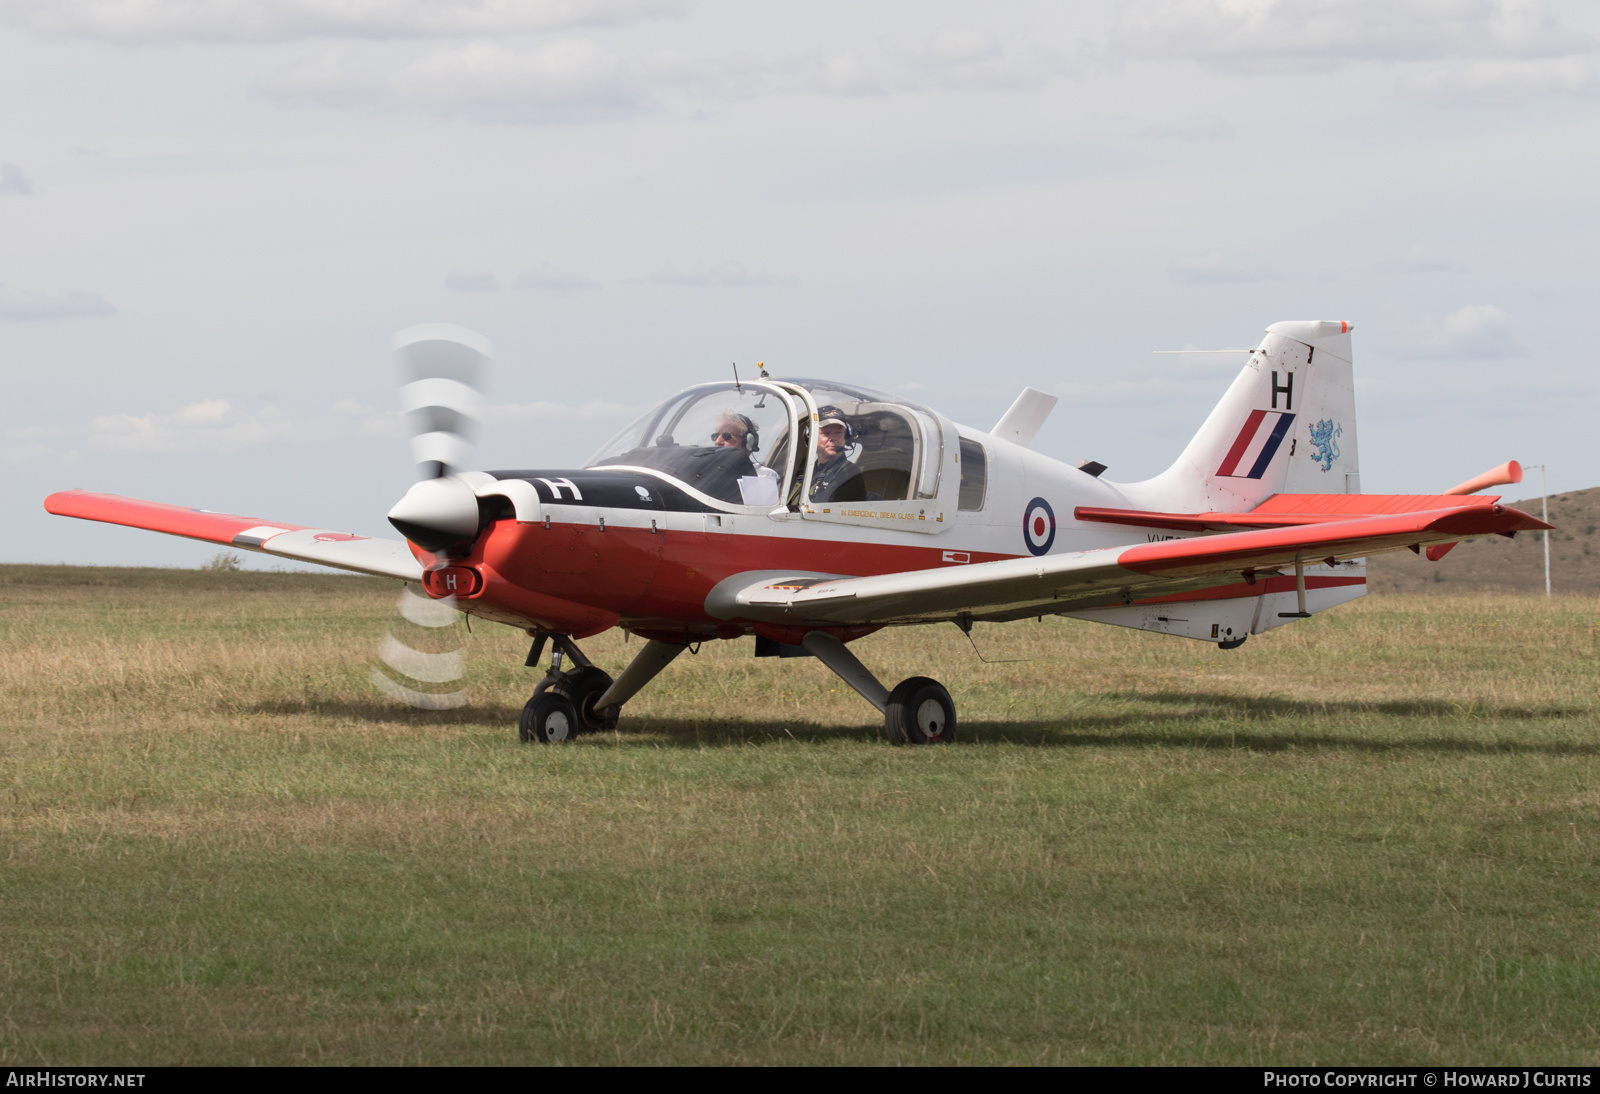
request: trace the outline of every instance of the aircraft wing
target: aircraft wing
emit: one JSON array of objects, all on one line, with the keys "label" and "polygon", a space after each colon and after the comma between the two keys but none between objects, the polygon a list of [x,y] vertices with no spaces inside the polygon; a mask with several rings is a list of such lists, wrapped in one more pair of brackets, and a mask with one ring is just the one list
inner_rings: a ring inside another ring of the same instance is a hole
[{"label": "aircraft wing", "polygon": [[74,490],[49,495],[43,506],[52,514],[139,528],[366,574],[420,582],[424,570],[404,541],[379,539],[211,511]]},{"label": "aircraft wing", "polygon": [[1137,544],[1086,551],[862,577],[770,571],[737,575],[714,588],[705,605],[712,616],[788,624],[854,625],[932,621],[970,614],[974,619],[999,620],[1102,606],[1233,584],[1303,561],[1352,559],[1401,548],[1457,541],[1465,537],[1550,527],[1535,518],[1507,506],[1472,504],[1462,506]]}]

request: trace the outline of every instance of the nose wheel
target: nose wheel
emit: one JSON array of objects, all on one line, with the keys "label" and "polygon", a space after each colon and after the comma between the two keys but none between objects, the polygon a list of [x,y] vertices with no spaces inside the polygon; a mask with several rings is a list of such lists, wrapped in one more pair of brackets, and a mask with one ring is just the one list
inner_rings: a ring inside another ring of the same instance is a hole
[{"label": "nose wheel", "polygon": [[[553,638],[554,648],[547,674],[536,686],[519,719],[519,737],[522,742],[561,743],[583,733],[614,729],[618,721],[618,708],[616,704],[601,708],[596,703],[613,684],[612,677],[591,663],[566,635],[540,634],[526,659],[529,666],[536,665],[546,643]],[[575,667],[563,672],[563,661],[569,657]]]},{"label": "nose wheel", "polygon": [[607,673],[591,665],[541,680],[523,710],[519,723],[519,739],[525,743],[561,743],[583,733],[609,731],[617,726],[620,714],[616,705],[598,709],[595,702],[612,686],[613,680]]}]

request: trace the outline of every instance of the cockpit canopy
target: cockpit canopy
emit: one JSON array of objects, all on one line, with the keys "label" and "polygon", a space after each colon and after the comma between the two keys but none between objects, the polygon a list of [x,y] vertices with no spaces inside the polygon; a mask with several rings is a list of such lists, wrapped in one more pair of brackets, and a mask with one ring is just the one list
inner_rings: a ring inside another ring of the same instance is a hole
[{"label": "cockpit canopy", "polygon": [[[812,501],[909,501],[937,496],[944,435],[936,415],[921,406],[887,394],[834,382],[801,379],[747,383],[719,382],[692,387],[651,408],[604,445],[584,467],[641,467],[664,473],[715,500],[734,505],[798,507],[810,474]],[[819,407],[835,409],[847,424],[845,463],[817,465],[813,411]]]}]

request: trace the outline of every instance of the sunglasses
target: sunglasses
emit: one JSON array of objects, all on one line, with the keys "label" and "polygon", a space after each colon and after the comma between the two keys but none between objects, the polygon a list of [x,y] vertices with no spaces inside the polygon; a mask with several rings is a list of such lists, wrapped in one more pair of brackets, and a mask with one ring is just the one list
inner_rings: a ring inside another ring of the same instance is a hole
[{"label": "sunglasses", "polygon": [[714,442],[725,439],[731,442],[739,442],[743,440],[743,435],[724,431],[725,432],[716,432],[711,435],[711,440]]}]

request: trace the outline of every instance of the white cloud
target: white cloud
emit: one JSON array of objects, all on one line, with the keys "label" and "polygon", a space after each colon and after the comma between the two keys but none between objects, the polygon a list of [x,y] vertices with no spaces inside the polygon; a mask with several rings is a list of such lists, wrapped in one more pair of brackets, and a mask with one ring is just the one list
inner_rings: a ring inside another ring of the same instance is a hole
[{"label": "white cloud", "polygon": [[269,408],[256,415],[246,415],[236,411],[225,400],[210,400],[188,405],[171,414],[109,415],[95,417],[88,425],[88,447],[97,451],[124,454],[167,454],[187,452],[233,453],[242,449],[294,436],[297,431]]},{"label": "white cloud", "polygon": [[1067,58],[1020,33],[1006,35],[947,29],[920,36],[887,38],[865,46],[770,57],[711,57],[664,50],[625,55],[585,38],[567,37],[521,48],[485,40],[436,48],[397,67],[386,55],[339,45],[325,48],[256,85],[260,94],[284,102],[340,108],[419,109],[501,123],[562,124],[632,117],[656,109],[669,100],[733,102],[774,95],[870,96],[934,90],[1027,92],[1072,70]]},{"label": "white cloud", "polygon": [[1466,359],[1495,359],[1518,355],[1522,351],[1511,333],[1511,316],[1499,307],[1488,304],[1466,306],[1445,317],[1433,334],[1424,339],[1421,348],[1423,356]]},{"label": "white cloud", "polygon": [[1436,67],[1402,77],[1398,84],[1399,90],[1412,97],[1441,106],[1507,106],[1532,98],[1551,95],[1584,93],[1595,86],[1595,64],[1589,57],[1573,55],[1553,58],[1510,58],[1470,61]]},{"label": "white cloud", "polygon": [[279,101],[328,107],[419,108],[447,115],[465,115],[488,121],[533,124],[568,123],[629,117],[650,106],[638,68],[587,40],[567,38],[519,50],[488,41],[434,50],[393,71],[341,48],[325,50],[258,84],[258,91]]},{"label": "white cloud", "polygon": [[1561,57],[1593,51],[1594,39],[1563,27],[1540,0],[1147,0],[1124,7],[1113,41],[1114,50],[1136,56],[1185,57],[1243,72],[1338,65],[1367,61],[1403,62],[1449,58]]},{"label": "white cloud", "polygon": [[498,424],[521,424],[551,420],[572,421],[590,421],[628,418],[641,412],[642,407],[631,407],[621,404],[597,399],[574,405],[540,401],[524,404],[511,404],[487,407],[485,413],[486,422]]},{"label": "white cloud", "polygon": [[1050,390],[1062,398],[1069,406],[1132,406],[1192,402],[1194,395],[1188,387],[1168,377],[1149,377],[1141,379],[1121,379],[1100,383],[1066,382],[1055,385]]},{"label": "white cloud", "polygon": [[1164,123],[1146,127],[1138,135],[1145,138],[1187,140],[1231,140],[1236,134],[1234,127],[1218,114],[1204,114],[1185,118],[1170,120]]},{"label": "white cloud", "polygon": [[1262,280],[1270,272],[1261,266],[1211,253],[1176,259],[1169,263],[1168,274],[1171,279],[1182,283],[1195,284],[1218,283],[1246,283]]},{"label": "white cloud", "polygon": [[353,429],[356,435],[365,438],[402,438],[407,436],[405,415],[398,410],[379,410],[351,400],[344,400],[334,404],[331,409],[336,418],[340,420],[342,429]]},{"label": "white cloud", "polygon": [[567,294],[598,289],[602,286],[596,280],[546,267],[520,274],[515,281],[514,288],[521,290],[531,290],[555,294]]},{"label": "white cloud", "polygon": [[487,273],[479,274],[458,274],[447,276],[444,281],[445,287],[455,292],[464,293],[491,293],[501,291],[504,287],[495,275]]},{"label": "white cloud", "polygon": [[688,269],[673,266],[642,279],[646,283],[667,286],[733,288],[768,287],[794,287],[800,283],[796,277],[782,277],[764,272],[751,272],[741,262],[727,262],[708,267],[696,267]]},{"label": "white cloud", "polygon": [[203,0],[0,0],[0,25],[23,28],[46,35],[126,42],[155,43],[190,41],[221,42],[274,42],[321,38],[382,39],[453,37],[541,32],[586,25],[609,25],[680,14],[681,0]]},{"label": "white cloud", "polygon": [[0,165],[0,193],[13,194],[23,196],[31,195],[34,191],[33,183],[26,176],[16,164],[5,163]]},{"label": "white cloud", "polygon": [[70,291],[63,293],[49,293],[13,288],[0,285],[0,318],[16,320],[39,320],[65,318],[105,316],[115,314],[116,309],[100,294],[84,291]]},{"label": "white cloud", "polygon": [[887,38],[868,46],[832,51],[768,67],[791,89],[847,95],[873,95],[929,89],[1031,91],[1073,70],[1069,58],[1021,31],[1004,34],[945,27],[923,36]]},{"label": "white cloud", "polygon": [[1405,252],[1393,265],[1401,269],[1419,272],[1439,272],[1454,269],[1454,263],[1421,244],[1415,244],[1408,248]]}]

